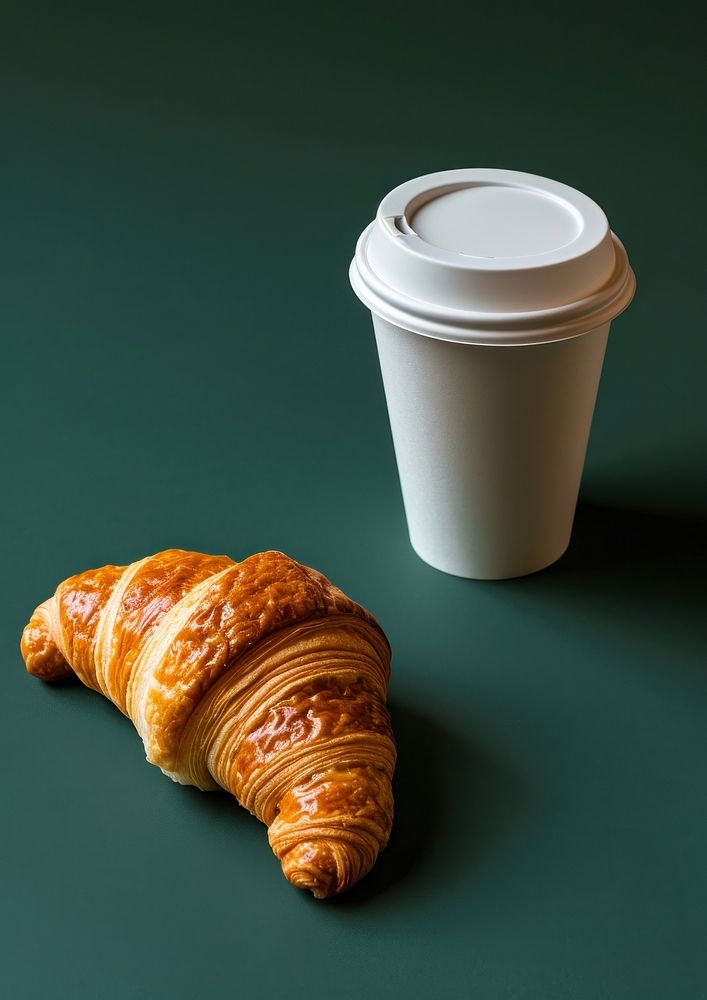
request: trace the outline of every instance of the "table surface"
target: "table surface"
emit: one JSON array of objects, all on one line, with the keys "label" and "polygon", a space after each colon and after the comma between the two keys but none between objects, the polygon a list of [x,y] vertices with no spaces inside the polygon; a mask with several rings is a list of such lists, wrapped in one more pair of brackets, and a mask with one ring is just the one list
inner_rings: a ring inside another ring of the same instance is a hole
[{"label": "table surface", "polygon": [[[8,16],[2,35],[2,377],[3,671],[2,975],[10,998],[407,997],[696,999],[707,995],[704,941],[706,865],[704,560],[706,499],[703,172],[701,33],[675,5],[662,14],[634,4],[581,8],[382,7],[378,4],[255,6],[36,4]],[[408,544],[370,321],[348,287],[347,268],[356,238],[386,190],[412,175],[462,165],[502,166],[546,174],[585,190],[602,205],[628,249],[638,277],[638,298],[612,330],[571,550],[555,567],[528,579],[489,584],[450,578],[419,562]],[[285,883],[260,824],[226,796],[177,787],[146,763],[136,732],[109,703],[78,685],[46,686],[26,676],[16,645],[30,611],[69,574],[108,562],[126,562],[169,545],[242,556],[277,547],[320,569],[379,616],[395,650],[389,700],[399,747],[394,835],[373,873],[343,898],[319,903]]]}]

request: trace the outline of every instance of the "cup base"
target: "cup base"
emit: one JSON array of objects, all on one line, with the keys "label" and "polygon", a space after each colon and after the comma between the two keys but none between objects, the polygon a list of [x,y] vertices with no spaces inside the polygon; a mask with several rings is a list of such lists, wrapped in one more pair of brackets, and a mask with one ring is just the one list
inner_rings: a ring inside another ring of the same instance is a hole
[{"label": "cup base", "polygon": [[563,545],[560,551],[550,557],[534,565],[513,569],[488,566],[470,566],[466,568],[452,567],[443,561],[423,554],[410,538],[411,548],[419,558],[434,569],[444,573],[458,578],[482,581],[496,581],[520,578],[540,572],[554,564],[563,557],[569,547],[570,539]]}]

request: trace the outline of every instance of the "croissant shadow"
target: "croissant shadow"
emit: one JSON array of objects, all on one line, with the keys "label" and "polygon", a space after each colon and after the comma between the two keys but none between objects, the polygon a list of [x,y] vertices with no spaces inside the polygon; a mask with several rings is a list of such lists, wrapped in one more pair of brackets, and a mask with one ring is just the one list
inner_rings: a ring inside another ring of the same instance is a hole
[{"label": "croissant shadow", "polygon": [[[403,881],[418,890],[430,884],[435,889],[460,877],[461,871],[478,865],[485,846],[495,845],[516,822],[523,795],[508,766],[471,737],[472,724],[461,735],[414,707],[392,699],[389,705],[398,754],[393,786],[396,813],[390,840],[371,872],[345,893],[323,902],[296,890],[311,905],[349,909],[368,904]],[[254,836],[262,834],[263,850],[268,851],[265,829],[225,791],[204,793],[187,785],[179,789],[182,809],[197,813],[227,836],[238,831]],[[48,685],[48,690],[62,689],[61,696],[90,700],[94,711],[112,716],[115,722],[131,726],[109,702],[96,696],[72,677]]]},{"label": "croissant shadow", "polygon": [[393,699],[389,705],[398,752],[394,781],[395,815],[390,841],[371,872],[348,891],[328,901],[327,905],[345,909],[367,904],[375,897],[401,883],[415,892],[438,891],[480,864],[484,850],[498,843],[517,822],[524,805],[525,793],[507,764],[472,737],[473,723],[462,734],[444,726],[441,722]]},{"label": "croissant shadow", "polygon": [[[141,760],[136,765],[145,769],[145,777],[152,772],[153,777],[165,788],[172,787],[179,797],[175,810],[196,814],[225,834],[233,834],[238,828],[239,836],[246,832],[263,836],[265,850],[269,850],[264,828],[259,821],[240,806],[235,798],[223,789],[205,792],[193,786],[172,784],[169,779],[160,774],[158,769]],[[87,710],[102,717],[113,726],[124,727],[135,753],[144,756],[140,741],[131,722],[108,700],[82,684],[73,674],[46,684],[44,689],[50,697],[56,696],[74,701],[86,701]]]},{"label": "croissant shadow", "polygon": [[[435,882],[458,876],[460,863],[474,864],[480,850],[480,842],[497,819],[498,795],[505,795],[501,769],[485,753],[442,726],[440,722],[392,699],[389,705],[398,754],[394,778],[395,818],[390,840],[370,873],[345,893],[322,902],[298,890],[304,901],[318,907],[354,907],[365,904],[403,880],[431,873]],[[241,823],[262,828],[263,849],[267,849],[264,829],[225,792],[203,793],[193,787],[179,789],[191,809],[205,814],[225,831]],[[461,855],[448,848],[458,829],[473,829],[472,846],[467,842]],[[466,785],[464,803],[457,799],[459,785]]]}]

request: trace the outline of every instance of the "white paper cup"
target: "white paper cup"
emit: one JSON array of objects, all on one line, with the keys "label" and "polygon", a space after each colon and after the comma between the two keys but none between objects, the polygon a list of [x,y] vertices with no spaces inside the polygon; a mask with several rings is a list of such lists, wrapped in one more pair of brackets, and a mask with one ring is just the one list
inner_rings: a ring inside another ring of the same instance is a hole
[{"label": "white paper cup", "polygon": [[597,204],[572,188],[541,177],[502,170],[453,170],[418,178],[395,189],[382,202],[376,219],[362,234],[350,271],[353,288],[372,312],[412,548],[429,564],[451,574],[480,579],[508,578],[534,572],[557,560],[568,546],[610,321],[631,301],[636,283],[623,248]]}]

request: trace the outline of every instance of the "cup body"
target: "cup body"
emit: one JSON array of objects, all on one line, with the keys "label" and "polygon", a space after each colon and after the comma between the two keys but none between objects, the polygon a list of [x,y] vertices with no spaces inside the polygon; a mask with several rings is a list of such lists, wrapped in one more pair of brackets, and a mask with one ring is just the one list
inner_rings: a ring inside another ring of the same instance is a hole
[{"label": "cup body", "polygon": [[457,576],[479,579],[499,579],[521,576],[538,571],[561,557],[569,543],[581,476],[610,324],[606,323],[577,337],[534,344],[505,346],[453,342],[412,333],[373,313],[374,327],[411,544],[420,557],[435,568]]},{"label": "cup body", "polygon": [[359,237],[349,272],[353,291],[372,312],[411,543],[423,560],[450,574],[479,579],[501,579],[534,573],[558,559],[568,546],[610,323],[631,303],[636,281],[625,249],[599,205],[582,192],[549,178],[496,168],[462,168],[433,173],[404,182],[383,197],[374,219]]}]

